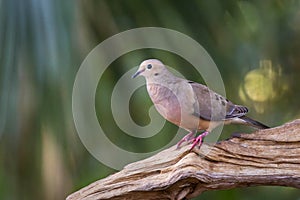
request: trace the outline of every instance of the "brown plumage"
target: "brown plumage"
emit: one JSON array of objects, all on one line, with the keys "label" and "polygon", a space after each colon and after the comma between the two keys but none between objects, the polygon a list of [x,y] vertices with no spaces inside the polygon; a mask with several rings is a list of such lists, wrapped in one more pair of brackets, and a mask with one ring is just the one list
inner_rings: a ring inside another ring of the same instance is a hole
[{"label": "brown plumage", "polygon": [[[180,127],[185,129],[191,132],[178,143],[178,148],[182,142],[193,142],[193,145],[191,149],[197,144],[201,145],[204,137],[213,129],[223,123],[228,124],[242,124],[264,129],[269,127],[250,118],[245,116],[248,110],[245,106],[236,105],[220,95],[209,89],[207,86],[191,81],[174,76],[171,72],[169,72],[162,62],[156,59],[150,59],[142,62],[139,67],[138,71],[133,76],[133,78],[140,75],[144,76],[146,80],[148,93],[157,110],[164,118]],[[194,139],[194,135],[199,131],[204,131],[204,133]]]}]

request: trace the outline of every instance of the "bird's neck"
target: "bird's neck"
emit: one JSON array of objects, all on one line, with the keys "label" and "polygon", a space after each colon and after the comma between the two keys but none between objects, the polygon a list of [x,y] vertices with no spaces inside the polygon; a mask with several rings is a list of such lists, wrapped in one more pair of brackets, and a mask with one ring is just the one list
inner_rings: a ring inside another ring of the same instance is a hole
[{"label": "bird's neck", "polygon": [[161,83],[167,84],[171,84],[178,81],[179,77],[173,75],[171,72],[167,71],[157,76],[154,76],[150,78],[146,79],[147,83],[148,84],[152,83],[157,84],[163,84]]}]

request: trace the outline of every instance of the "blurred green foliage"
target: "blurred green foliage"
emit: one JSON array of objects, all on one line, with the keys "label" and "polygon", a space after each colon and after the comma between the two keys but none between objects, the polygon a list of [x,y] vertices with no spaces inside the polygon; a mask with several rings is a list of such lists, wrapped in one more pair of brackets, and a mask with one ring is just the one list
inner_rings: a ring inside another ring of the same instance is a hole
[{"label": "blurred green foliage", "polygon": [[[193,0],[189,1],[153,0],[140,1],[136,0],[81,0],[73,1],[43,0],[39,1],[1,0],[0,5],[0,158],[0,199],[62,199],[72,192],[98,179],[105,177],[115,171],[100,163],[90,155],[80,141],[75,130],[72,115],[72,87],[77,70],[85,57],[97,44],[117,33],[134,28],[152,26],[173,29],[188,35],[200,43],[212,57],[219,68],[226,87],[227,96],[236,103],[243,104],[251,109],[250,115],[271,126],[275,126],[300,117],[299,105],[300,97],[298,90],[300,82],[300,1],[296,0],[253,1],[217,0]],[[154,137],[145,140],[130,138],[119,130],[112,118],[109,104],[111,91],[118,78],[125,72],[147,58],[154,57],[160,59],[184,74],[187,78],[203,83],[200,75],[180,66],[189,65],[184,59],[170,53],[157,50],[138,50],[117,59],[105,73],[99,84],[96,101],[97,115],[105,115],[106,122],[99,120],[112,133],[108,137],[120,147],[135,152],[146,152],[158,149],[163,146],[173,137],[178,127],[166,123],[163,131]],[[207,192],[196,199],[203,199],[299,199],[300,192],[294,189],[281,187],[254,187],[252,188]],[[151,104],[144,87],[134,93],[142,102],[133,98],[131,104],[132,118],[139,124],[149,124],[147,111]],[[225,128],[223,137],[227,137],[233,132],[246,130],[246,127],[230,126]]]}]

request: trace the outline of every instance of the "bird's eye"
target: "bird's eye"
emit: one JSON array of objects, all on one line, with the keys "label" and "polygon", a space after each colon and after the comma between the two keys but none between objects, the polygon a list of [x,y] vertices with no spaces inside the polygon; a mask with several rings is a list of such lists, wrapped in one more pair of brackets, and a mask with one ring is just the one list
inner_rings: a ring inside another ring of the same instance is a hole
[{"label": "bird's eye", "polygon": [[147,66],[147,69],[151,69],[152,67],[151,63],[150,65],[149,63]]}]

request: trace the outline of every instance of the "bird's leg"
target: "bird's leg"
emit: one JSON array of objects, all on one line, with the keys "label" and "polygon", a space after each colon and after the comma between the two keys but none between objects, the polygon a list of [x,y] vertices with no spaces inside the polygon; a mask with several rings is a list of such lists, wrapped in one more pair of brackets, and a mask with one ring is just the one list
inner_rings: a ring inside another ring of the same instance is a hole
[{"label": "bird's leg", "polygon": [[180,140],[177,144],[177,149],[179,149],[181,144],[184,142],[188,142],[192,140],[193,139],[195,134],[196,134],[197,131],[192,131],[190,132]]},{"label": "bird's leg", "polygon": [[195,138],[194,139],[192,147],[191,146],[190,151],[197,145],[198,145],[200,149],[201,144],[202,145],[204,137],[208,135],[210,132],[208,131],[206,131],[204,132]]}]

